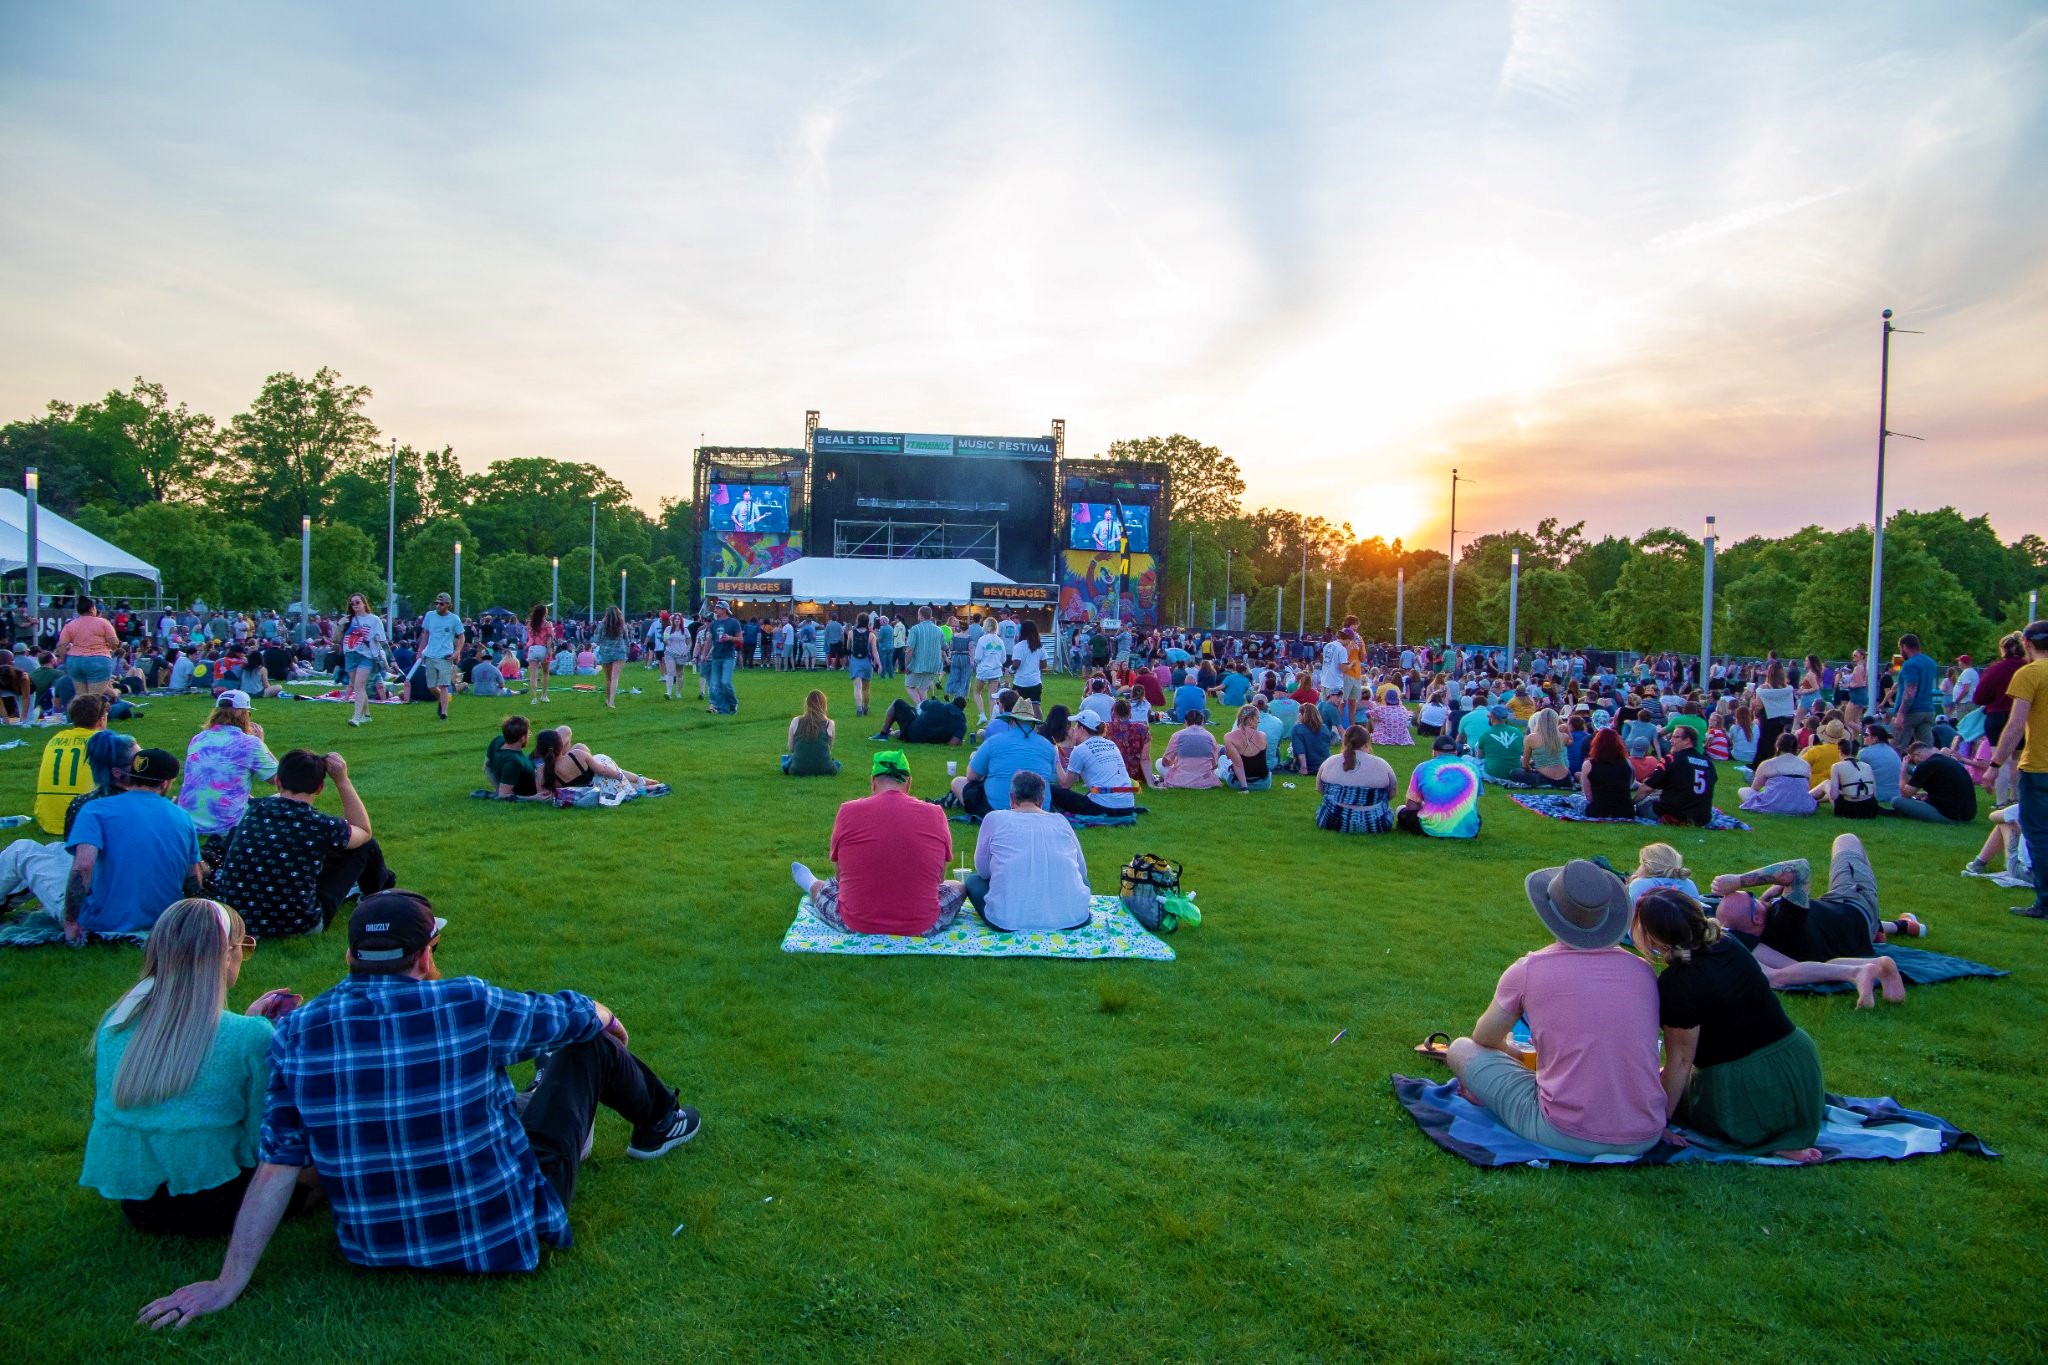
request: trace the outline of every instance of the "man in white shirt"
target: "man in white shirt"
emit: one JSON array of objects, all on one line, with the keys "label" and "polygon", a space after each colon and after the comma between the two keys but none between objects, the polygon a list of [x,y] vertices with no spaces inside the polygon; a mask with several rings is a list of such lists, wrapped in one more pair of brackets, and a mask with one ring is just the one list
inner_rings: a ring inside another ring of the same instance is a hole
[{"label": "man in white shirt", "polygon": [[1343,693],[1345,684],[1344,667],[1348,658],[1348,651],[1342,639],[1333,637],[1322,646],[1320,667],[1317,679],[1317,687],[1325,693]]},{"label": "man in white shirt", "polygon": [[985,721],[994,703],[994,695],[1003,677],[1010,649],[998,631],[985,630],[975,638],[970,651],[970,658],[974,673],[972,693],[979,721]]},{"label": "man in white shirt", "polygon": [[1959,721],[1972,711],[1978,709],[1973,699],[1980,680],[1980,672],[1974,666],[1970,655],[1964,654],[1957,657],[1959,670],[1953,690],[1949,711],[1952,720]]},{"label": "man in white shirt", "polygon": [[1116,744],[1102,734],[1107,722],[1095,712],[1084,710],[1074,714],[1071,724],[1088,735],[1059,763],[1059,783],[1052,792],[1053,809],[1065,814],[1118,816],[1131,814],[1135,803],[1135,786]]},{"label": "man in white shirt", "polygon": [[1111,717],[1114,700],[1106,679],[1098,677],[1090,681],[1087,695],[1080,704],[1080,710],[1094,714],[1105,726]]},{"label": "man in white shirt", "polygon": [[973,872],[966,880],[966,896],[991,927],[1003,932],[1063,931],[1081,928],[1091,921],[1091,897],[1085,860],[1076,836],[1064,816],[1043,809],[1045,783],[1035,771],[1019,770],[1010,779],[1010,809],[993,811],[983,818],[977,840]]}]

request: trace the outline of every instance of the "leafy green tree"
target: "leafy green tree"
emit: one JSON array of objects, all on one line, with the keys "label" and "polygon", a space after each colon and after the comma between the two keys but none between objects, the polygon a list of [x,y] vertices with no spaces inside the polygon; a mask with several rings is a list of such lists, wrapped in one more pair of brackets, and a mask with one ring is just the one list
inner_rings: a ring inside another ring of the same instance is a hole
[{"label": "leafy green tree", "polygon": [[440,592],[453,592],[454,544],[461,541],[464,551],[465,607],[488,607],[486,582],[471,571],[485,559],[484,548],[463,519],[450,517],[430,521],[400,546],[397,568],[397,584],[400,597],[410,611],[426,611]]},{"label": "leafy green tree", "polygon": [[1700,635],[1703,576],[1703,550],[1699,543],[1672,528],[1661,528],[1638,538],[1615,584],[1601,605],[1601,620],[1607,639],[1628,648],[1646,651],[1697,650]]},{"label": "leafy green tree", "polygon": [[487,562],[488,578],[493,595],[491,605],[503,606],[524,618],[535,604],[549,602],[551,587],[551,560],[547,557],[516,551],[507,551],[490,556]]},{"label": "leafy green tree", "polygon": [[164,580],[165,591],[186,604],[199,597],[214,603],[222,600],[221,573],[231,546],[212,515],[199,507],[177,503],[147,503],[121,515],[98,509],[80,513],[81,524],[157,567]]},{"label": "leafy green tree", "polygon": [[1396,612],[1396,579],[1390,573],[1356,582],[1342,598],[1341,613],[1359,617],[1359,630],[1366,640],[1392,640],[1394,631]]},{"label": "leafy green tree", "polygon": [[1215,447],[1178,433],[1164,437],[1151,437],[1114,441],[1099,458],[1115,461],[1140,461],[1166,465],[1169,472],[1168,495],[1168,525],[1177,528],[1188,520],[1219,521],[1239,515],[1245,484],[1238,464]]},{"label": "leafy green tree", "polygon": [[[665,610],[672,602],[678,610],[685,609],[691,604],[691,578],[685,563],[674,556],[665,555],[656,559],[651,566],[651,575],[660,599],[656,607]],[[671,594],[671,582],[675,588]]]},{"label": "leafy green tree", "polygon": [[651,523],[651,553],[658,559],[666,557],[685,565],[694,562],[694,537],[692,529],[693,505],[683,498],[665,498],[660,501],[658,514]]},{"label": "leafy green tree", "polygon": [[1801,641],[1796,623],[1796,611],[1803,579],[1773,566],[1748,572],[1723,590],[1717,587],[1715,648],[1717,652],[1761,656],[1774,649],[1784,656],[1801,652]]},{"label": "leafy green tree", "polygon": [[184,401],[171,408],[164,385],[137,377],[128,393],[113,390],[98,402],[80,407],[77,420],[96,428],[120,466],[119,483],[123,502],[158,501],[197,495],[213,472],[220,448],[220,434],[212,416],[192,412]]},{"label": "leafy green tree", "polygon": [[462,517],[496,549],[562,557],[589,543],[594,500],[600,561],[628,553],[646,556],[652,545],[651,522],[635,507],[625,486],[593,465],[530,457],[496,461],[471,483],[471,496]]},{"label": "leafy green tree", "polygon": [[38,469],[40,503],[68,517],[90,502],[101,502],[122,508],[141,500],[133,495],[139,484],[124,477],[119,451],[109,442],[104,428],[77,419],[77,410],[70,404],[51,401],[42,416],[0,427],[0,479],[7,488],[22,489],[27,467]]},{"label": "leafy green tree", "polygon": [[1930,512],[1900,511],[1887,522],[1887,544],[1895,533],[1905,532],[1917,538],[1937,564],[1951,572],[1973,596],[1983,614],[1995,613],[2020,585],[2017,562],[1984,515],[1966,519],[1953,508],[1945,506]]},{"label": "leafy green tree", "polygon": [[1634,545],[1626,539],[1608,536],[1587,546],[1571,559],[1569,567],[1581,580],[1589,596],[1597,602],[1605,598],[1619,580],[1623,567],[1635,552]]},{"label": "leafy green tree", "polygon": [[[1917,633],[1927,651],[1945,660],[1962,651],[1982,656],[1993,631],[1958,578],[1937,562],[1911,530],[1886,534],[1880,636],[1881,649],[1889,652],[1900,633]],[[1835,535],[1829,550],[1813,559],[1794,614],[1803,648],[1839,659],[1865,644],[1870,586],[1871,533],[1860,527]]]},{"label": "leafy green tree", "polygon": [[245,611],[280,605],[288,599],[283,555],[277,541],[249,522],[227,522],[220,532],[225,545],[220,554],[216,605]]},{"label": "leafy green tree", "polygon": [[324,366],[309,380],[284,371],[268,376],[248,412],[237,415],[229,425],[215,499],[218,505],[238,507],[272,536],[296,537],[302,516],[324,521],[337,475],[362,463],[375,447],[379,431],[363,410],[372,394],[366,386],[344,384],[337,372]]},{"label": "leafy green tree", "polygon": [[360,529],[345,522],[333,522],[313,527],[310,551],[311,604],[317,611],[334,612],[344,609],[350,594],[361,592],[375,609],[382,610],[385,580],[378,563],[383,542],[373,540]]},{"label": "leafy green tree", "polygon": [[468,484],[449,447],[421,451],[407,444],[396,448],[397,465],[394,491],[391,451],[373,447],[331,480],[327,520],[345,522],[361,529],[379,548],[385,544],[394,511],[397,537],[401,542],[433,518],[463,515]]},{"label": "leafy green tree", "polygon": [[653,568],[645,558],[637,554],[627,554],[610,561],[600,575],[600,602],[605,605],[617,605],[620,600],[620,573],[625,570],[626,613],[630,616],[657,610],[666,603],[667,582],[664,576],[657,586]]},{"label": "leafy green tree", "polygon": [[[1579,579],[1568,571],[1540,564],[1529,568],[1525,557],[1516,606],[1516,648],[1583,646],[1592,642],[1595,615],[1593,604]],[[1481,602],[1477,614],[1490,640],[1507,642],[1510,584],[1503,581]]]}]

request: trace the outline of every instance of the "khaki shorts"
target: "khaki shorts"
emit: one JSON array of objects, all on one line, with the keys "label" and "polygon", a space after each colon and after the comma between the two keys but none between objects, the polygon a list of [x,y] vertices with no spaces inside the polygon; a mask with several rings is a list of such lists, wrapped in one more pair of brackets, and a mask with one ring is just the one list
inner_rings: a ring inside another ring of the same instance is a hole
[{"label": "khaki shorts", "polygon": [[420,671],[427,685],[434,688],[446,688],[451,686],[453,678],[453,660],[445,658],[423,658],[420,662]]},{"label": "khaki shorts", "polygon": [[1361,699],[1364,683],[1362,678],[1346,676],[1343,681],[1343,700],[1347,702],[1355,702]]},{"label": "khaki shorts", "polygon": [[938,673],[909,672],[904,674],[905,687],[922,691],[929,691],[940,676]]}]

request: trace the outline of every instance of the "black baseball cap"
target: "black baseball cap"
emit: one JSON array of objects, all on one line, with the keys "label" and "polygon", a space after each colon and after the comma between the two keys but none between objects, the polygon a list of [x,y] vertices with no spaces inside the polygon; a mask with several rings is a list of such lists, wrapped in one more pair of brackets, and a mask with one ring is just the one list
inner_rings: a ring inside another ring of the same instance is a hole
[{"label": "black baseball cap", "polygon": [[1440,734],[1434,738],[1432,746],[1432,753],[1456,753],[1461,745],[1457,736],[1450,734]]},{"label": "black baseball cap", "polygon": [[153,784],[167,784],[178,777],[181,767],[179,759],[168,751],[158,748],[141,749],[135,754],[130,766],[131,777]]},{"label": "black baseball cap", "polygon": [[2023,638],[2037,646],[2048,647],[2048,618],[2031,622],[2023,628]]},{"label": "black baseball cap", "polygon": [[350,967],[368,971],[393,970],[410,962],[438,936],[448,921],[433,915],[430,901],[421,893],[394,888],[364,898],[350,917],[348,931]]}]

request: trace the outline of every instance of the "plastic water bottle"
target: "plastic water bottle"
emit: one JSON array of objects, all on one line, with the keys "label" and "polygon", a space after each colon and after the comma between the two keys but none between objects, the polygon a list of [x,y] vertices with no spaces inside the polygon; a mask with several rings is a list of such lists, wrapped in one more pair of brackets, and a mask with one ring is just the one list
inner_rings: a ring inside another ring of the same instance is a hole
[{"label": "plastic water bottle", "polygon": [[16,815],[12,816],[0,817],[0,829],[9,829],[19,827],[30,823],[34,817],[27,815]]}]

